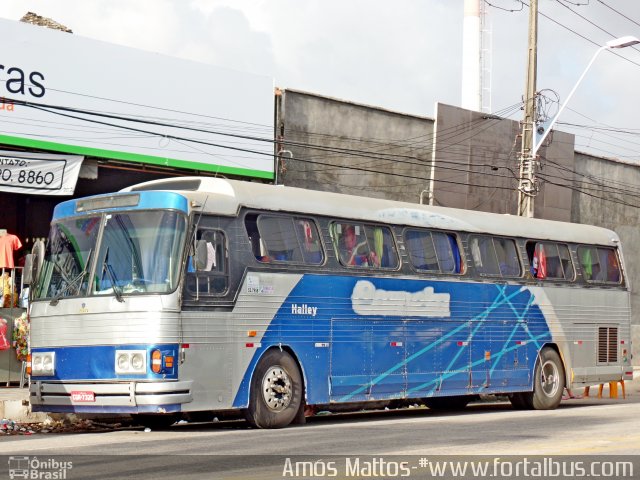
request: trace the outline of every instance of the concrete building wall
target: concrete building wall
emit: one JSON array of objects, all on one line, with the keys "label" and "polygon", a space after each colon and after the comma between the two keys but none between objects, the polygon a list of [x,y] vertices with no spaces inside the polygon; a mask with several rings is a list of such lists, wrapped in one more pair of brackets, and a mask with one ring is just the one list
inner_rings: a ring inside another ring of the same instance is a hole
[{"label": "concrete building wall", "polygon": [[280,155],[280,168],[278,174],[278,183],[306,188],[415,202],[419,202],[420,193],[428,186],[433,140],[433,119],[414,116],[294,90],[284,90],[277,102],[276,126],[281,142],[278,147],[286,151]]},{"label": "concrete building wall", "polygon": [[[519,171],[518,156],[520,148],[520,122],[438,103],[436,112],[435,173],[434,204],[439,205],[498,213],[517,214],[517,192]],[[571,190],[565,188],[559,174],[568,169],[573,169],[574,136],[557,131],[554,135],[554,141],[540,150],[539,191],[535,199],[534,207],[535,217],[569,222],[571,213]]]}]

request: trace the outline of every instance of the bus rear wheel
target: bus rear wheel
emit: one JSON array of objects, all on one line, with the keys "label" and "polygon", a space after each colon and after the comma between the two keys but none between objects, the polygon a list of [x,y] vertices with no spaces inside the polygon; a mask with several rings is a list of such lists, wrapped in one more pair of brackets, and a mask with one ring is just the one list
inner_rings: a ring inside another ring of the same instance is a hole
[{"label": "bus rear wheel", "polygon": [[252,379],[250,391],[249,405],[245,413],[248,422],[252,425],[259,428],[281,428],[287,426],[295,420],[301,407],[302,397],[302,377],[296,362],[288,353],[277,349],[268,351],[259,361]]},{"label": "bus rear wheel", "polygon": [[536,365],[534,376],[534,387],[533,392],[526,392],[520,393],[521,401],[526,408],[538,410],[548,410],[557,408],[561,401],[563,392],[565,385],[565,376],[564,369],[559,354],[551,348],[546,347],[540,353]]}]

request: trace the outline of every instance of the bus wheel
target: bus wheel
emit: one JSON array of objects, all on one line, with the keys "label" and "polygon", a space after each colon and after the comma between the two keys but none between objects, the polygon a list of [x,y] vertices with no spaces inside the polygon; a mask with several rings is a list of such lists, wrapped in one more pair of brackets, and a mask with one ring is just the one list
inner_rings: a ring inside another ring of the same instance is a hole
[{"label": "bus wheel", "polygon": [[423,399],[424,404],[430,409],[437,410],[463,410],[474,397],[471,395],[463,395],[461,396],[437,397],[431,397]]},{"label": "bus wheel", "polygon": [[278,349],[271,349],[260,360],[255,370],[251,384],[249,406],[246,412],[246,419],[254,426],[260,428],[281,428],[288,425],[296,418],[302,401],[302,380],[300,371],[294,359],[287,353]]},{"label": "bus wheel", "polygon": [[533,392],[524,392],[520,394],[523,402],[528,409],[543,410],[555,409],[560,404],[565,384],[565,380],[564,369],[560,358],[557,352],[550,348],[545,348],[539,353],[534,375],[534,387]]},{"label": "bus wheel", "polygon": [[174,424],[178,420],[179,416],[178,414],[133,414],[132,418],[135,423],[152,429],[162,429],[167,428]]}]

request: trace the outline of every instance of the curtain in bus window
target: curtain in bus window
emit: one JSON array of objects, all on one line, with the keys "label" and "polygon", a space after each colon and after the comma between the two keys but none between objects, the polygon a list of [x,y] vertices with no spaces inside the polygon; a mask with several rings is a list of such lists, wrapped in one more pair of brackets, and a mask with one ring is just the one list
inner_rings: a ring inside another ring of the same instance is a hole
[{"label": "curtain in bus window", "polygon": [[564,274],[562,269],[562,265],[560,260],[560,256],[558,250],[558,245],[554,244],[546,243],[544,245],[544,251],[546,259],[546,278],[553,279],[564,279]]},{"label": "curtain in bus window", "polygon": [[393,268],[397,267],[398,261],[397,254],[394,247],[393,237],[389,228],[377,226],[376,227],[366,226],[365,230],[369,248],[368,262],[368,266],[372,267]]},{"label": "curtain in bus window", "polygon": [[535,278],[544,279],[547,277],[547,261],[544,247],[542,243],[536,243],[532,262],[531,273]]},{"label": "curtain in bus window", "polygon": [[620,269],[618,261],[615,250],[611,249],[607,249],[607,280],[610,282],[619,283],[621,279],[620,276]]},{"label": "curtain in bus window", "polygon": [[516,248],[514,240],[508,239],[494,239],[494,242],[496,249],[500,271],[503,276],[520,276],[521,270]]},{"label": "curtain in bus window", "polygon": [[454,273],[461,273],[461,257],[459,249],[458,244],[454,235],[447,234],[449,241],[451,249],[453,259],[454,263]]},{"label": "curtain in bus window", "polygon": [[395,244],[393,240],[393,236],[390,229],[386,228],[382,228],[383,238],[383,255],[381,261],[381,266],[385,268],[397,268],[399,261],[398,257],[398,253],[395,247]]},{"label": "curtain in bus window", "polygon": [[427,231],[407,230],[405,234],[405,243],[409,252],[410,261],[415,268],[428,271],[439,271],[439,268],[431,233]]},{"label": "curtain in bus window", "polygon": [[483,275],[500,275],[493,239],[489,237],[480,236],[471,238],[471,250],[476,270]]},{"label": "curtain in bus window", "polygon": [[566,245],[558,245],[559,261],[560,265],[560,269],[559,273],[562,274],[562,278],[569,281],[574,278],[574,271],[573,264],[571,260],[569,250]]},{"label": "curtain in bus window", "polygon": [[315,265],[323,264],[324,256],[316,224],[311,219],[297,218],[295,220],[295,224],[299,241],[303,246],[302,251],[304,262],[308,264]]},{"label": "curtain in bus window", "polygon": [[440,232],[432,232],[432,235],[439,265],[442,272],[451,273],[456,272],[456,261],[453,254],[451,241],[448,235]]},{"label": "curtain in bus window", "polygon": [[375,227],[373,230],[373,235],[374,251],[378,259],[382,259],[384,255],[383,244],[384,246],[383,237],[383,233],[381,227]]},{"label": "curtain in bus window", "polygon": [[470,243],[471,245],[471,255],[474,262],[474,266],[478,269],[482,268],[482,256],[480,250],[479,243],[479,239],[476,237],[472,238]]},{"label": "curtain in bus window", "polygon": [[593,279],[593,268],[592,253],[592,249],[588,247],[578,247],[579,255],[584,277],[587,281]]}]

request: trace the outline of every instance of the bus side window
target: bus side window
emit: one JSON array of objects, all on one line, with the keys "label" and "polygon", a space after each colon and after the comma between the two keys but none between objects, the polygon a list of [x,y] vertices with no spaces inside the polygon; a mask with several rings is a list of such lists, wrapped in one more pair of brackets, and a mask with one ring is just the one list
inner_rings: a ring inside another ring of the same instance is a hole
[{"label": "bus side window", "polygon": [[200,229],[196,234],[196,241],[187,265],[187,288],[189,293],[199,296],[218,296],[226,293],[228,288],[227,246],[224,232],[212,229]]},{"label": "bus side window", "polygon": [[577,249],[578,256],[585,280],[591,283],[612,283],[619,284],[621,280],[620,269],[615,249],[605,247],[581,246]]},{"label": "bus side window", "polygon": [[411,263],[416,269],[425,271],[441,273],[461,273],[461,255],[455,235],[448,233],[435,231],[411,229],[407,229],[404,234],[406,246],[408,250]]},{"label": "bus side window", "polygon": [[471,237],[470,243],[472,256],[477,270],[480,274],[507,277],[518,277],[522,274],[514,239],[481,236]]},{"label": "bus side window", "polygon": [[254,250],[257,259],[263,262],[308,264],[309,265],[318,265],[324,263],[324,254],[316,224],[312,219],[306,218],[281,215],[270,215],[262,214],[257,217],[257,229],[260,242],[260,254]]},{"label": "bus side window", "polygon": [[331,222],[330,230],[335,250],[341,264],[348,267],[377,268],[396,269],[399,261],[391,230],[385,226],[365,225],[361,223],[351,222]]},{"label": "bus side window", "polygon": [[534,278],[542,279],[565,280],[570,281],[574,279],[575,273],[567,245],[550,242],[528,242],[526,247],[530,262],[530,272]]}]

